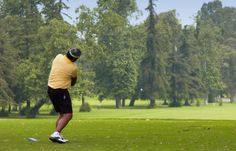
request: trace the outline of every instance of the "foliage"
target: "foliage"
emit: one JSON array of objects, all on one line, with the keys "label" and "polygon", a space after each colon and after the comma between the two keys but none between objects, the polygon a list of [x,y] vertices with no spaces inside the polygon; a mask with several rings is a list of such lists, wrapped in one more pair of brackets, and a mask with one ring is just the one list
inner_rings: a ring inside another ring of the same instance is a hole
[{"label": "foliage", "polygon": [[32,117],[36,116],[37,110],[47,101],[47,81],[52,60],[59,53],[64,54],[70,47],[79,47],[82,51],[82,55],[78,62],[78,81],[72,92],[75,98],[88,96],[97,97],[101,100],[109,98],[115,99],[118,109],[121,100],[132,99],[134,104],[135,99],[141,97],[149,100],[152,108],[155,104],[156,99],[171,101],[171,104],[180,105],[181,100],[187,104],[191,101],[204,98],[205,103],[214,102],[217,97],[225,94],[229,96],[232,103],[236,98],[236,87],[235,83],[236,77],[236,39],[235,22],[236,11],[235,7],[223,7],[221,1],[217,0],[203,4],[196,17],[196,26],[188,26],[182,27],[176,16],[175,10],[156,14],[154,0],[150,0],[146,10],[150,13],[145,22],[132,26],[129,19],[138,11],[136,0],[98,0],[96,7],[92,9],[82,5],[77,9],[78,19],[75,26],[64,21],[62,16],[63,10],[68,9],[64,0],[38,0],[34,1],[10,0],[0,0],[0,105],[2,110],[13,104],[18,104],[20,108],[26,102],[29,107],[32,101],[34,105],[29,111]]},{"label": "foliage", "polygon": [[28,115],[30,110],[30,108],[24,107],[20,110],[19,115],[24,116]]},{"label": "foliage", "polygon": [[[79,29],[79,31],[90,49],[93,48],[97,50],[96,52],[90,51],[90,56],[93,56],[91,66],[90,66],[94,71],[96,76],[95,79],[95,85],[97,94],[104,97],[108,97],[121,98],[130,96],[133,93],[127,94],[133,91],[135,84],[137,75],[135,75],[137,69],[135,67],[133,57],[131,57],[131,53],[133,54],[134,49],[129,49],[125,48],[129,45],[129,39],[126,38],[126,35],[130,34],[128,25],[127,18],[131,13],[135,11],[136,6],[135,5],[136,3],[132,0],[125,2],[133,6],[128,8],[129,5],[125,5],[119,1],[104,1],[100,0],[98,3],[98,7],[92,10],[89,9],[84,6],[82,6],[76,11],[81,13],[79,17],[77,26]],[[136,71],[128,73],[129,69]],[[131,67],[127,67],[131,63]],[[122,83],[120,79],[124,80]],[[127,74],[130,77],[126,77]],[[126,52],[130,51],[130,53]]]},{"label": "foliage", "polygon": [[169,99],[174,102],[177,103],[175,98],[178,97],[175,95],[177,95],[175,91],[180,90],[176,88],[177,83],[173,83],[174,77],[177,81],[179,78],[177,74],[172,68],[177,65],[177,58],[179,61],[178,55],[177,57],[176,49],[179,48],[179,42],[181,31],[181,27],[176,17],[176,12],[173,10],[168,12],[162,13],[161,14],[157,16],[157,24],[155,25],[157,30],[157,37],[156,35],[157,41],[158,59],[159,63],[158,70],[160,70],[159,76],[162,75],[158,85],[161,89],[157,92],[159,92],[159,97],[162,99]]},{"label": "foliage", "polygon": [[57,115],[58,113],[54,110],[56,109],[52,108],[49,114],[50,115]]},{"label": "foliage", "polygon": [[199,107],[201,106],[201,100],[199,99],[197,99],[196,106]]},{"label": "foliage", "polygon": [[221,98],[219,101],[219,106],[223,106],[223,100]]},{"label": "foliage", "polygon": [[224,58],[223,57],[223,52],[220,48],[220,44],[222,36],[221,29],[221,27],[215,25],[214,20],[212,20],[211,16],[219,10],[222,9],[221,2],[219,1],[214,1],[214,2],[203,5],[203,6],[200,13],[199,11],[199,18],[197,26],[197,37],[200,48],[200,55],[199,53],[201,64],[201,73],[203,85],[203,89],[205,90],[207,99],[210,103],[216,100],[214,99],[219,92],[225,88],[225,85],[222,80],[222,75],[220,70],[223,63]]},{"label": "foliage", "polygon": [[144,98],[146,98],[150,100],[150,106],[153,107],[155,106],[155,98],[157,97],[158,87],[158,81],[159,83],[161,78],[159,78],[157,56],[157,47],[156,48],[157,43],[155,35],[156,35],[155,22],[154,14],[155,16],[155,14],[153,1],[151,0],[149,1],[149,5],[147,8],[149,12],[148,22],[147,23],[147,29],[148,33],[147,34],[146,45],[147,51],[145,54],[144,58],[141,63],[140,84],[140,85],[143,90],[142,94]]},{"label": "foliage", "polygon": [[62,14],[62,10],[64,9],[68,9],[69,7],[62,1],[64,0],[58,0],[60,1],[54,0],[49,0],[51,1],[46,0],[42,0],[41,4],[42,3],[43,4],[42,13],[43,14],[45,15],[45,19],[48,21],[53,20],[51,19],[55,19],[62,20],[63,19]]},{"label": "foliage", "polygon": [[137,11],[137,7],[136,2],[135,0],[124,0],[126,1],[122,0],[119,1],[115,0],[98,0],[97,4],[98,4],[99,9],[104,12],[108,10],[111,10],[122,17],[127,19],[127,17],[131,15],[136,11]]},{"label": "foliage", "polygon": [[16,77],[15,78],[14,72],[15,66],[14,62],[17,56],[18,51],[11,45],[11,35],[9,31],[10,31],[12,27],[7,25],[6,21],[7,22],[13,19],[9,17],[10,18],[0,19],[0,103],[1,101],[0,105],[4,108],[9,102],[13,102],[14,98],[14,93],[12,89],[12,88],[15,84],[14,81]]},{"label": "foliage", "polygon": [[0,117],[8,117],[9,115],[9,113],[5,111],[0,111]]},{"label": "foliage", "polygon": [[85,103],[83,104],[82,104],[79,110],[79,112],[90,112],[91,111],[91,107],[90,107],[89,103]]},{"label": "foliage", "polygon": [[113,94],[113,96],[115,96],[119,97],[123,99],[131,97],[134,93],[134,90],[136,86],[137,82],[137,70],[135,65],[134,60],[131,53],[127,53],[130,52],[124,49],[115,54],[112,58],[113,62],[112,63],[112,86],[111,90]]},{"label": "foliage", "polygon": [[78,71],[77,84],[73,87],[72,94],[74,96],[79,97],[80,95],[87,96],[91,97],[94,96],[95,91],[94,88],[94,76],[95,76],[93,71],[88,71],[88,69],[83,69],[80,65]]}]

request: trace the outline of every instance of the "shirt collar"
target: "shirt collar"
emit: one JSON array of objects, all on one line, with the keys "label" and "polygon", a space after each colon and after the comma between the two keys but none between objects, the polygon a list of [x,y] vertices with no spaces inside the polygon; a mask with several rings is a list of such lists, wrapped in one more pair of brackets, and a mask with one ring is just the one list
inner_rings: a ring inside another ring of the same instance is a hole
[{"label": "shirt collar", "polygon": [[69,63],[73,63],[71,60],[64,55],[65,60]]}]

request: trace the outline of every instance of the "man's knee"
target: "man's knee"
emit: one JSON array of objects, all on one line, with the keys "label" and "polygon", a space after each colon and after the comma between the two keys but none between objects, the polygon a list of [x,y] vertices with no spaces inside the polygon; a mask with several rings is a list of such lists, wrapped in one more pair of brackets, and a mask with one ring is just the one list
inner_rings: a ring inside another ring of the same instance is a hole
[{"label": "man's knee", "polygon": [[71,113],[67,113],[63,115],[69,120],[71,120],[73,116],[73,114]]}]

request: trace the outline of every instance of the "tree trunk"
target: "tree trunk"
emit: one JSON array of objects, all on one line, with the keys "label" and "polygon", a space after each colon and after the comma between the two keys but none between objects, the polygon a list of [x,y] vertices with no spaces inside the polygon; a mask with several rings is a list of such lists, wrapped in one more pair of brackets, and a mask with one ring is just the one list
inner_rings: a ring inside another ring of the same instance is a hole
[{"label": "tree trunk", "polygon": [[62,9],[62,0],[59,0],[59,6],[58,13],[60,16]]},{"label": "tree trunk", "polygon": [[236,102],[236,93],[232,93],[230,96],[230,102],[232,103]]},{"label": "tree trunk", "polygon": [[0,111],[5,112],[5,105],[3,103],[2,108],[2,110]]},{"label": "tree trunk", "polygon": [[213,92],[210,92],[208,95],[208,102],[211,103],[215,102],[215,98]]},{"label": "tree trunk", "polygon": [[26,108],[30,108],[31,104],[31,103],[28,99],[26,102]]},{"label": "tree trunk", "polygon": [[135,97],[132,97],[129,104],[129,107],[134,107],[134,106],[136,99]]},{"label": "tree trunk", "polygon": [[46,103],[46,99],[41,99],[34,107],[30,109],[29,114],[26,116],[29,118],[35,118],[37,113],[42,106]]},{"label": "tree trunk", "polygon": [[17,103],[14,103],[13,106],[13,111],[17,111]]},{"label": "tree trunk", "polygon": [[9,104],[8,108],[8,112],[11,113],[11,104]]},{"label": "tree trunk", "polygon": [[155,106],[155,99],[150,99],[150,103],[149,107],[152,108],[156,107]]},{"label": "tree trunk", "polygon": [[122,99],[122,107],[125,107],[125,99]]},{"label": "tree trunk", "polygon": [[121,102],[119,97],[116,97],[116,108],[119,109],[120,107]]},{"label": "tree trunk", "polygon": [[168,105],[167,100],[165,99],[162,105]]},{"label": "tree trunk", "polygon": [[184,107],[185,106],[190,106],[190,104],[188,100],[189,99],[185,99]]},{"label": "tree trunk", "polygon": [[196,99],[192,98],[191,100],[191,104],[195,104],[196,103]]},{"label": "tree trunk", "polygon": [[208,94],[206,94],[204,102],[205,105],[208,105]]},{"label": "tree trunk", "polygon": [[82,93],[82,105],[84,105],[85,101],[84,95]]},{"label": "tree trunk", "polygon": [[20,112],[22,108],[22,104],[21,101],[18,102],[19,106],[19,112]]}]

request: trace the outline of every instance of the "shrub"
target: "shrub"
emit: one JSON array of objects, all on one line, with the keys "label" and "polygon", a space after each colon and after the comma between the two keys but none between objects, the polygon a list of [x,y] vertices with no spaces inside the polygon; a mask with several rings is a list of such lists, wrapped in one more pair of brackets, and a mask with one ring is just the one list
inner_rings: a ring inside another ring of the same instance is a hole
[{"label": "shrub", "polygon": [[181,107],[182,106],[181,102],[177,101],[174,102],[173,100],[169,105],[169,107]]},{"label": "shrub", "polygon": [[8,117],[9,115],[9,113],[5,111],[0,111],[0,117]]},{"label": "shrub", "polygon": [[55,110],[54,108],[50,111],[49,115],[57,115],[58,114]]},{"label": "shrub", "polygon": [[223,100],[221,98],[219,101],[219,106],[223,106]]},{"label": "shrub", "polygon": [[200,99],[197,99],[196,106],[199,106],[197,107],[201,106],[201,102]]},{"label": "shrub", "polygon": [[24,107],[20,110],[19,114],[23,116],[28,115],[30,111],[30,108]]},{"label": "shrub", "polygon": [[90,107],[89,103],[85,103],[81,105],[79,112],[90,112],[91,111],[91,107]]}]

